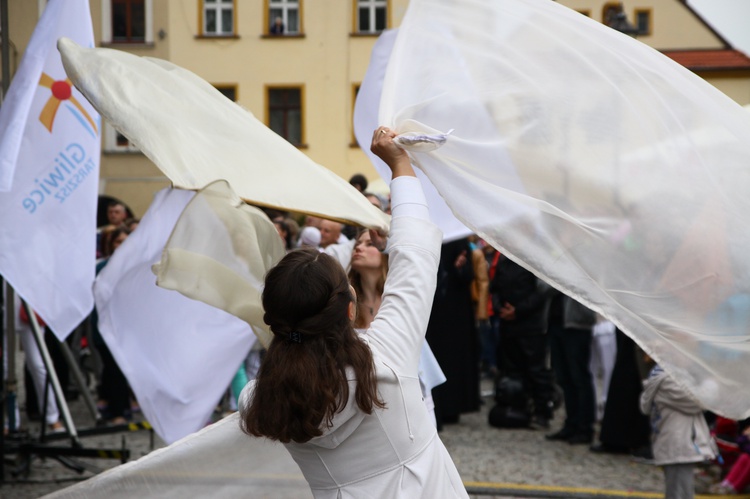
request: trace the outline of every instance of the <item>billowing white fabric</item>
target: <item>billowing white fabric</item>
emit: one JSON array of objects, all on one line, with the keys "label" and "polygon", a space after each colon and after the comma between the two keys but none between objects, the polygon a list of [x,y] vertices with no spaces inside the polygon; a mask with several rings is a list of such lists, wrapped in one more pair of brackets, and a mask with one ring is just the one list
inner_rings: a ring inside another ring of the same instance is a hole
[{"label": "billowing white fabric", "polygon": [[224,181],[216,181],[199,191],[181,214],[162,253],[161,261],[153,267],[159,287],[178,291],[188,297],[216,307],[242,319],[252,326],[261,343],[267,347],[270,343],[272,334],[264,322],[261,295],[265,275],[285,254],[283,243],[275,227],[263,212],[244,203]]},{"label": "billowing white fabric", "polygon": [[241,198],[255,204],[310,214],[387,231],[389,217],[375,207],[345,180],[315,162],[260,122],[247,110],[230,101],[211,85],[191,72],[164,60],[140,57],[114,49],[85,49],[66,39],[61,39],[58,44],[68,76],[105,118],[158,166],[177,188],[200,189],[215,180],[226,179]]},{"label": "billowing white fabric", "polygon": [[83,45],[93,46],[93,32],[88,2],[84,0],[51,0],[41,17],[0,112],[0,192],[0,244],[0,273],[43,319],[60,339],[66,338],[90,312],[93,306],[91,287],[95,277],[96,217],[100,152],[100,116],[67,79],[55,43],[59,36],[70,36]]},{"label": "billowing white fabric", "polygon": [[182,499],[186,497],[204,497],[232,499],[242,497],[285,499],[312,498],[312,493],[299,468],[281,444],[258,438],[249,438],[240,431],[237,412],[212,425],[165,448],[156,450],[139,459],[111,469],[85,481],[45,496],[49,499],[76,499],[93,498],[124,499],[149,497]]},{"label": "billowing white fabric", "polygon": [[411,151],[412,158],[430,179],[459,219],[503,252],[551,284],[614,321],[708,408],[734,419],[750,416],[750,335],[750,233],[747,215],[750,211],[750,120],[742,108],[697,76],[647,46],[556,3],[545,0],[412,0],[394,45],[381,95],[380,121],[398,132],[438,133],[454,129],[444,146],[432,152]]},{"label": "billowing white fabric", "polygon": [[200,429],[204,425],[256,340],[250,326],[242,320],[216,308],[186,297],[177,292],[156,287],[151,267],[158,262],[168,237],[182,211],[194,195],[193,191],[177,190],[163,190],[158,193],[138,227],[117,250],[96,279],[94,290],[101,334],[134,392],[144,414],[161,438],[170,443]]},{"label": "billowing white fabric", "polygon": [[[393,45],[398,30],[389,30],[382,33],[373,47],[368,68],[359,90],[355,104],[353,120],[355,135],[361,149],[368,157],[386,184],[390,182],[391,172],[387,165],[370,151],[372,132],[381,124],[378,120],[378,112],[383,81]],[[443,232],[444,241],[449,241],[468,236],[472,232],[454,216],[445,202],[426,176],[421,171],[416,170],[417,176],[420,180],[430,208],[430,218]]]}]

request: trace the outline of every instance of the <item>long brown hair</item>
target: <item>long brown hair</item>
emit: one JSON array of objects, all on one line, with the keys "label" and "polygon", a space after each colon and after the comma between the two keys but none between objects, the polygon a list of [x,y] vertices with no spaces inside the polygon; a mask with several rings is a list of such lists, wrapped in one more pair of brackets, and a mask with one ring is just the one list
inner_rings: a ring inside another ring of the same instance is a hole
[{"label": "long brown hair", "polygon": [[350,366],[356,378],[356,403],[363,412],[370,414],[375,407],[385,407],[378,397],[372,352],[355,332],[348,315],[348,308],[353,299],[346,274],[335,259],[314,249],[301,249],[290,252],[267,274],[262,299],[265,312],[264,320],[270,327],[274,337],[260,367],[252,401],[241,414],[241,427],[245,433],[287,443],[291,441],[303,443],[323,434],[324,426],[330,429],[335,414],[344,409],[349,397],[346,369]]},{"label": "long brown hair", "polygon": [[[387,256],[381,255],[380,271],[376,285],[376,293],[382,296],[385,282],[388,271],[388,260]],[[348,276],[350,283],[355,290],[358,297],[363,297],[364,293],[362,285],[362,280],[360,272],[351,267]],[[357,315],[354,324],[355,327],[362,328],[366,326],[365,322],[364,303],[358,300],[357,305]],[[362,235],[368,231],[368,229],[363,229],[357,235],[357,242]]]}]

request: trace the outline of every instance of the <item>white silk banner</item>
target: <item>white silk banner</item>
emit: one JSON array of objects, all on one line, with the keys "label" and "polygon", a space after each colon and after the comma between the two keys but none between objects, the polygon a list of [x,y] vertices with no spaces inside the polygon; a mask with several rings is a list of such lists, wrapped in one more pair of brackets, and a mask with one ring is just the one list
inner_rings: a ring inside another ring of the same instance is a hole
[{"label": "white silk banner", "polygon": [[697,76],[651,48],[559,4],[545,0],[412,0],[394,45],[381,94],[380,121],[398,131],[432,134],[454,130],[443,146],[429,153],[412,148],[411,155],[462,222],[541,278],[613,320],[708,408],[731,418],[750,417],[750,392],[746,387],[750,374],[750,197],[750,120],[744,109]]},{"label": "white silk banner", "polygon": [[272,334],[263,320],[261,296],[265,275],[285,254],[283,243],[275,227],[263,212],[244,203],[231,189],[225,181],[216,181],[199,191],[183,210],[163,250],[160,262],[152,266],[157,278],[157,285],[163,288],[175,290],[188,297],[228,312],[250,324],[264,347],[268,347]]},{"label": "white silk banner", "polygon": [[[214,307],[186,297],[177,292],[156,287],[151,267],[159,260],[168,237],[181,214],[196,194],[190,191],[170,189],[158,193],[138,227],[115,252],[96,280],[94,290],[101,334],[129,383],[147,419],[161,438],[170,443],[200,429],[205,425],[227,387],[256,340],[250,326],[242,320]],[[203,236],[211,233],[200,231]]]},{"label": "white silk banner", "polygon": [[[398,30],[390,30],[382,33],[373,47],[368,68],[359,90],[355,104],[353,120],[356,139],[361,149],[368,157],[384,181],[389,185],[391,178],[391,172],[388,166],[369,149],[373,132],[380,124],[378,116],[383,80],[396,36]],[[470,235],[471,231],[455,217],[448,206],[423,172],[416,170],[417,177],[420,179],[430,211],[431,221],[437,225],[443,233],[444,241],[447,242]]]},{"label": "white silk banner", "polygon": [[211,85],[193,73],[164,60],[140,57],[115,49],[85,49],[64,38],[57,43],[68,76],[100,113],[160,168],[177,188],[200,189],[216,180],[226,180],[241,198],[253,204],[310,214],[387,231],[390,217],[376,208],[345,180],[315,162],[259,121],[247,110],[229,100]]}]

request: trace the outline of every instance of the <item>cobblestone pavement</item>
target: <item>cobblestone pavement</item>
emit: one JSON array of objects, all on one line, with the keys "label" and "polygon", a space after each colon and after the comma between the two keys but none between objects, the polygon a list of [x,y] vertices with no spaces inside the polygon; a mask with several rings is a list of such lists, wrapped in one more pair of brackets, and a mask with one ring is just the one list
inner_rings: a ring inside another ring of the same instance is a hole
[{"label": "cobblestone pavement", "polygon": [[[487,415],[492,398],[486,397],[480,413],[462,415],[459,423],[446,426],[441,436],[453,458],[464,481],[474,497],[601,497],[622,495],[628,491],[656,493],[651,497],[658,497],[663,485],[661,470],[649,465],[633,462],[629,456],[596,454],[589,451],[587,446],[545,441],[544,432],[525,429],[511,430],[491,428],[487,423]],[[63,488],[94,475],[94,470],[111,468],[119,464],[118,460],[85,458],[77,459],[91,468],[79,474],[51,458],[44,459],[34,458],[27,477],[13,477],[10,473],[18,463],[5,462],[5,482],[0,488],[0,496],[17,499],[36,498]],[[146,455],[151,449],[151,434],[147,430],[86,437],[80,439],[85,448],[120,448],[124,445],[130,450],[131,460]],[[80,428],[93,426],[93,421],[80,399],[69,404],[74,418]],[[564,414],[561,409],[552,423],[552,429],[558,428]],[[163,447],[164,443],[156,436],[153,443],[156,448]],[[66,445],[70,440],[60,440],[58,445]]]}]

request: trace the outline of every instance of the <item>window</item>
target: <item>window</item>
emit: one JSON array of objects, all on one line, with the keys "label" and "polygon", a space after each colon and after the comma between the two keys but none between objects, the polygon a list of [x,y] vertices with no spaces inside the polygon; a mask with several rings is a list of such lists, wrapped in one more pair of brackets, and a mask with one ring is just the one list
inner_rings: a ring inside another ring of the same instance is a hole
[{"label": "window", "polygon": [[145,42],[145,4],[144,0],[112,0],[112,41],[116,43],[141,43]]},{"label": "window", "polygon": [[651,35],[651,9],[635,9],[635,17],[637,32],[638,35]]},{"label": "window", "polygon": [[360,33],[379,33],[387,28],[387,0],[356,0],[356,21],[355,32]]},{"label": "window", "polygon": [[237,86],[232,84],[228,84],[226,85],[214,85],[215,88],[226,97],[235,103],[237,100]]},{"label": "window", "polygon": [[303,127],[302,104],[302,87],[270,87],[267,89],[268,115],[268,127],[292,144],[298,146],[303,145]]},{"label": "window", "polygon": [[231,36],[235,34],[234,24],[235,12],[235,5],[234,0],[202,0],[202,34],[208,36]]},{"label": "window", "polygon": [[301,0],[267,0],[267,5],[268,21],[266,27],[267,33],[271,35],[298,35],[302,33],[301,18]]},{"label": "window", "polygon": [[127,153],[137,153],[141,151],[132,143],[131,143],[129,139],[123,135],[107,122],[105,121],[103,126],[104,130],[104,152]]},{"label": "window", "polygon": [[153,44],[153,0],[102,0],[102,44],[106,45],[114,43],[145,44]]}]

